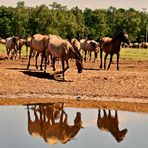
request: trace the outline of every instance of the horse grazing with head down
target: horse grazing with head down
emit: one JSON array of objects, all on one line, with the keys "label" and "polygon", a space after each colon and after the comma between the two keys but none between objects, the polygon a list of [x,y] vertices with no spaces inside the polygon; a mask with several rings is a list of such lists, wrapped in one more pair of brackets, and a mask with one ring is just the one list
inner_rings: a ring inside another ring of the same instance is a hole
[{"label": "horse grazing with head down", "polygon": [[106,69],[106,60],[109,53],[110,55],[110,61],[107,69],[108,71],[112,62],[113,55],[116,54],[117,56],[117,70],[119,70],[119,63],[120,47],[121,43],[124,42],[128,44],[129,45],[130,43],[127,32],[125,30],[123,31],[122,31],[114,37],[113,38],[107,37],[102,38],[100,42],[100,69],[102,69],[102,56],[103,50],[106,54],[104,58],[104,69]]},{"label": "horse grazing with head down", "polygon": [[[69,65],[68,60],[70,59],[74,59],[76,60],[76,64],[78,71],[78,73],[82,73],[83,65],[82,66],[83,61],[82,57],[76,45],[72,43],[72,45],[68,40],[64,39],[63,39],[58,36],[54,35],[50,35],[49,38],[50,38],[49,41],[48,47],[45,53],[45,57],[48,57],[49,54],[51,54],[53,58],[53,67],[55,64],[55,59],[57,59],[57,58],[61,60],[62,64],[62,76],[64,80],[64,73],[69,67]],[[65,69],[65,62],[66,60],[66,65],[67,65]],[[48,58],[44,59],[47,60],[47,59]],[[52,68],[55,69],[55,68],[56,67]]]}]

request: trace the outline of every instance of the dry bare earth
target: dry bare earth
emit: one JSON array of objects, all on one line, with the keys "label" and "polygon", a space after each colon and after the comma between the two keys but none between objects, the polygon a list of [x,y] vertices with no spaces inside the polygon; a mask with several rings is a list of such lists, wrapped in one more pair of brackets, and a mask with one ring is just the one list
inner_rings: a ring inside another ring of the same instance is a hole
[{"label": "dry bare earth", "polygon": [[[26,70],[28,59],[23,58],[19,60],[14,61],[5,59],[5,55],[0,54],[0,104],[9,104],[10,102],[16,104],[16,100],[22,101],[22,103],[45,102],[56,99],[61,100],[59,99],[86,100],[100,101],[101,100],[108,101],[131,102],[148,103],[148,61],[139,61],[127,59],[120,59],[120,71],[116,71],[116,64],[114,60],[110,70],[99,70],[99,60],[95,63],[89,62],[84,63],[84,69],[82,74],[78,74],[76,69],[75,62],[71,61],[70,64],[70,69],[67,70],[65,74],[66,78],[64,82],[56,80],[52,74],[53,74],[52,70],[50,66],[48,66],[48,73],[44,74],[43,72],[36,70],[34,65],[34,61],[32,58],[32,65],[30,66],[30,70]],[[61,70],[61,63],[56,63],[57,70]]]}]

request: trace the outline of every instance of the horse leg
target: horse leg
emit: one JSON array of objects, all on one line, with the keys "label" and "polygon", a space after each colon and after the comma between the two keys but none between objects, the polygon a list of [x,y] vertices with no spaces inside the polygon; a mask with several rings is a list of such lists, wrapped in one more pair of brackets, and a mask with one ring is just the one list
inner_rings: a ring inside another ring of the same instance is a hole
[{"label": "horse leg", "polygon": [[108,71],[112,62],[112,60],[113,54],[110,54],[110,61],[107,69]]},{"label": "horse leg", "polygon": [[65,79],[64,76],[65,65],[64,64],[64,60],[62,60],[62,71],[63,69],[62,73],[63,81]]},{"label": "horse leg", "polygon": [[44,70],[46,73],[47,65],[47,58],[49,61],[48,56],[45,55],[45,61]]},{"label": "horse leg", "polygon": [[30,52],[29,59],[27,67],[27,69],[29,69],[30,63],[31,58],[33,50],[34,49],[30,48]]},{"label": "horse leg", "polygon": [[108,54],[106,52],[104,59],[104,69],[106,69],[106,61]]},{"label": "horse leg", "polygon": [[[40,70],[43,71],[42,64],[43,64],[43,60],[45,56],[45,52],[43,51],[41,58]],[[45,72],[46,72],[45,68],[44,71]]]},{"label": "horse leg", "polygon": [[21,47],[19,50],[19,60],[21,57]]},{"label": "horse leg", "polygon": [[92,54],[90,50],[90,57],[89,61],[91,61],[91,58]]},{"label": "horse leg", "polygon": [[100,49],[100,69],[102,69],[102,52],[103,52],[101,48]]},{"label": "horse leg", "polygon": [[53,71],[57,70],[55,68],[55,57],[54,57],[50,60],[52,60],[52,63]]},{"label": "horse leg", "polygon": [[9,53],[10,53],[8,48],[6,48],[7,54],[9,57]]},{"label": "horse leg", "polygon": [[26,59],[28,56],[28,46],[26,46]]},{"label": "horse leg", "polygon": [[99,53],[95,51],[94,54],[94,63],[96,61],[98,54]]},{"label": "horse leg", "polygon": [[38,69],[37,58],[38,60],[39,52],[37,52],[35,59],[35,63],[36,61],[35,65],[36,69]]},{"label": "horse leg", "polygon": [[16,61],[17,53],[17,49],[14,49],[15,59]]},{"label": "horse leg", "polygon": [[119,72],[119,53],[117,53],[117,69]]},{"label": "horse leg", "polygon": [[11,59],[12,61],[15,53],[15,49],[12,49],[11,54],[10,60]]},{"label": "horse leg", "polygon": [[63,79],[65,79],[64,76],[64,72],[69,68],[69,64],[67,59],[66,61],[67,67],[65,68],[64,60],[62,60],[62,71],[63,69],[62,73]]},{"label": "horse leg", "polygon": [[84,60],[85,63],[86,61],[86,59],[87,51],[85,51]]}]

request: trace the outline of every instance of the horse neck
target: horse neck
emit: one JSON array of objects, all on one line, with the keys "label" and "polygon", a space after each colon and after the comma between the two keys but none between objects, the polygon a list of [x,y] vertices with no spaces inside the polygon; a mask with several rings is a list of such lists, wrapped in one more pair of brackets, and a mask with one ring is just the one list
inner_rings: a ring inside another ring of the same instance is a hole
[{"label": "horse neck", "polygon": [[69,58],[78,59],[79,59],[74,49],[71,49],[69,53]]},{"label": "horse neck", "polygon": [[120,48],[121,43],[123,40],[121,36],[119,35],[118,35],[112,39],[112,42],[115,43],[118,48]]}]

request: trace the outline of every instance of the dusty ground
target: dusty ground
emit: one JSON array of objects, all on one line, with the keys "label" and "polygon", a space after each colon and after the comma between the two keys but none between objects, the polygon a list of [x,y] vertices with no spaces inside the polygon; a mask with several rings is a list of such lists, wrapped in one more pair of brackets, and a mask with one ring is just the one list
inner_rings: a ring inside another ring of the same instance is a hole
[{"label": "dusty ground", "polygon": [[[95,63],[89,62],[84,63],[84,69],[82,74],[78,74],[76,69],[75,62],[71,61],[70,64],[70,69],[67,70],[65,74],[66,81],[60,81],[56,79],[53,74],[52,70],[50,66],[48,66],[48,73],[44,73],[35,69],[33,58],[31,67],[30,65],[30,70],[26,70],[28,59],[23,58],[18,60],[7,60],[4,54],[0,54],[0,105],[8,105],[33,103],[37,103],[55,101],[60,101],[69,103],[68,107],[69,106],[80,107],[98,107],[101,105],[105,108],[106,106],[110,107],[115,108],[117,107],[121,109],[128,110],[128,104],[136,105],[140,104],[143,106],[134,106],[132,110],[137,110],[141,108],[143,112],[144,111],[148,112],[148,65],[148,61],[140,60],[140,61],[128,59],[120,59],[120,71],[117,71],[115,61],[113,63],[110,70],[99,70],[99,60]],[[56,63],[57,70],[61,69],[60,63]],[[147,105],[144,110],[143,104]],[[120,105],[124,103],[124,107]],[[117,106],[114,105],[112,104],[117,104]]]}]

